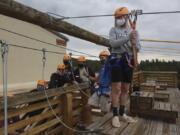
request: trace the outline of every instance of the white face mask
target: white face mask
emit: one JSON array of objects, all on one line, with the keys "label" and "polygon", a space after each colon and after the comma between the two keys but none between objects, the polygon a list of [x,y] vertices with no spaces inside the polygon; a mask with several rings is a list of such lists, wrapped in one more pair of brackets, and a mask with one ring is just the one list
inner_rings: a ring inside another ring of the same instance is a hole
[{"label": "white face mask", "polygon": [[125,24],[126,22],[127,21],[123,18],[119,19],[117,19],[116,22],[117,26],[121,26]]}]

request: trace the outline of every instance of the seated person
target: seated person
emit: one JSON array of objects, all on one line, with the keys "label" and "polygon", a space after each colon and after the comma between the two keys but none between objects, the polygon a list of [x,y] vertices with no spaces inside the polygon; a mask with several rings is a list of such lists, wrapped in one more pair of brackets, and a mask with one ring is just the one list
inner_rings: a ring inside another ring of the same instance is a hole
[{"label": "seated person", "polygon": [[65,70],[65,65],[64,64],[60,64],[57,66],[57,70],[54,74],[53,72],[50,78],[49,87],[48,86],[49,89],[54,88],[62,87],[65,83],[65,81],[66,81],[64,76]]},{"label": "seated person", "polygon": [[[37,83],[37,88],[30,91],[31,93],[34,92],[42,91],[47,89],[46,85],[47,87],[47,82],[43,80],[39,80]],[[44,109],[40,109],[30,112],[28,112],[23,118],[23,119],[27,117],[27,116],[30,117],[40,114],[43,110]],[[31,105],[46,101],[46,99],[41,99],[41,100],[30,102],[29,105]]]}]

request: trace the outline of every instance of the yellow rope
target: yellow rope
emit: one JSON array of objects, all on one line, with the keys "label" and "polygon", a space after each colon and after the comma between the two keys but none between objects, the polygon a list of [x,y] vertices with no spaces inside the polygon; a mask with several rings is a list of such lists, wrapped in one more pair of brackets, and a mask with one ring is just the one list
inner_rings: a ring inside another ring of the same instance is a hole
[{"label": "yellow rope", "polygon": [[180,43],[180,41],[171,41],[159,40],[147,39],[140,39],[140,41],[144,41],[153,42],[161,42],[174,43]]},{"label": "yellow rope", "polygon": [[157,49],[170,50],[176,51],[180,51],[180,49],[171,48],[167,48],[155,47],[144,47],[143,45],[143,48],[148,48]]}]

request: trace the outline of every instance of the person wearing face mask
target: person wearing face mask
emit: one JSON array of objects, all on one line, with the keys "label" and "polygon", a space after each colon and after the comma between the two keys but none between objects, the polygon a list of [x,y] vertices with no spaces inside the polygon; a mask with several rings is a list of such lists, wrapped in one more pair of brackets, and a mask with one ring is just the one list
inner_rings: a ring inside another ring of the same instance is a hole
[{"label": "person wearing face mask", "polygon": [[54,88],[62,87],[65,83],[65,79],[64,75],[65,69],[65,65],[64,64],[60,64],[57,66],[57,70],[54,74],[53,72],[50,78],[49,87],[48,86],[49,89]]},{"label": "person wearing face mask", "polygon": [[65,55],[63,58],[63,62],[65,66],[64,77],[66,78],[64,80],[66,84],[65,87],[73,84],[78,84],[75,79],[74,77],[73,68],[71,64],[71,57],[69,55]]},{"label": "person wearing face mask", "polygon": [[135,120],[131,117],[127,116],[124,112],[125,112],[125,106],[127,103],[130,84],[132,80],[133,70],[133,64],[132,49],[132,45],[135,45],[137,51],[141,50],[140,49],[140,45],[139,41],[138,32],[134,30],[131,30],[129,23],[129,18],[128,16],[129,12],[127,8],[126,7],[122,7],[117,9],[116,10],[114,15],[115,17],[115,26],[110,29],[109,35],[111,47],[111,53],[112,53],[110,57],[111,73],[112,91],[112,96],[113,116],[112,123],[113,127],[120,127],[120,120],[128,122],[135,122]]},{"label": "person wearing face mask", "polygon": [[93,81],[92,80],[88,78],[88,76],[92,76],[95,77],[95,73],[93,72],[91,68],[86,65],[86,58],[84,56],[80,56],[79,58],[78,56],[77,63],[78,61],[78,66],[75,70],[74,72],[75,78],[78,83],[88,82],[92,83],[90,84],[93,85]]}]

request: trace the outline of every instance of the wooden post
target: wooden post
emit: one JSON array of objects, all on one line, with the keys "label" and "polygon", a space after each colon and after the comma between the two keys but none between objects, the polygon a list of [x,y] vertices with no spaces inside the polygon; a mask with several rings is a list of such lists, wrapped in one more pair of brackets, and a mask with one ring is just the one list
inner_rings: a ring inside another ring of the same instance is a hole
[{"label": "wooden post", "polygon": [[[73,124],[72,121],[73,117],[72,115],[73,111],[72,106],[73,108],[72,103],[72,93],[68,93],[64,95],[63,94],[61,98],[62,106],[61,106],[63,114],[63,120],[65,124],[69,127],[73,128]],[[67,128],[64,128],[64,131],[63,131],[65,135],[72,135],[73,133],[73,131]]]},{"label": "wooden post", "polygon": [[175,86],[177,89],[178,85],[178,73],[176,73],[174,74],[175,82]]},{"label": "wooden post", "polygon": [[19,3],[13,0],[0,0],[0,14],[3,14],[21,20],[35,24],[45,28],[64,33],[78,38],[92,42],[100,45],[109,47],[110,45],[109,40],[98,35],[76,26],[69,23],[56,18],[32,8]]},{"label": "wooden post", "polygon": [[90,89],[87,89],[83,91],[87,94],[85,95],[86,94],[81,93],[82,97],[82,102],[83,106],[82,111],[82,121],[86,123],[86,124],[90,124],[92,121],[92,116],[91,109],[88,105],[87,107],[88,99],[89,99],[86,95],[90,95],[88,96],[92,95],[90,93]]}]

